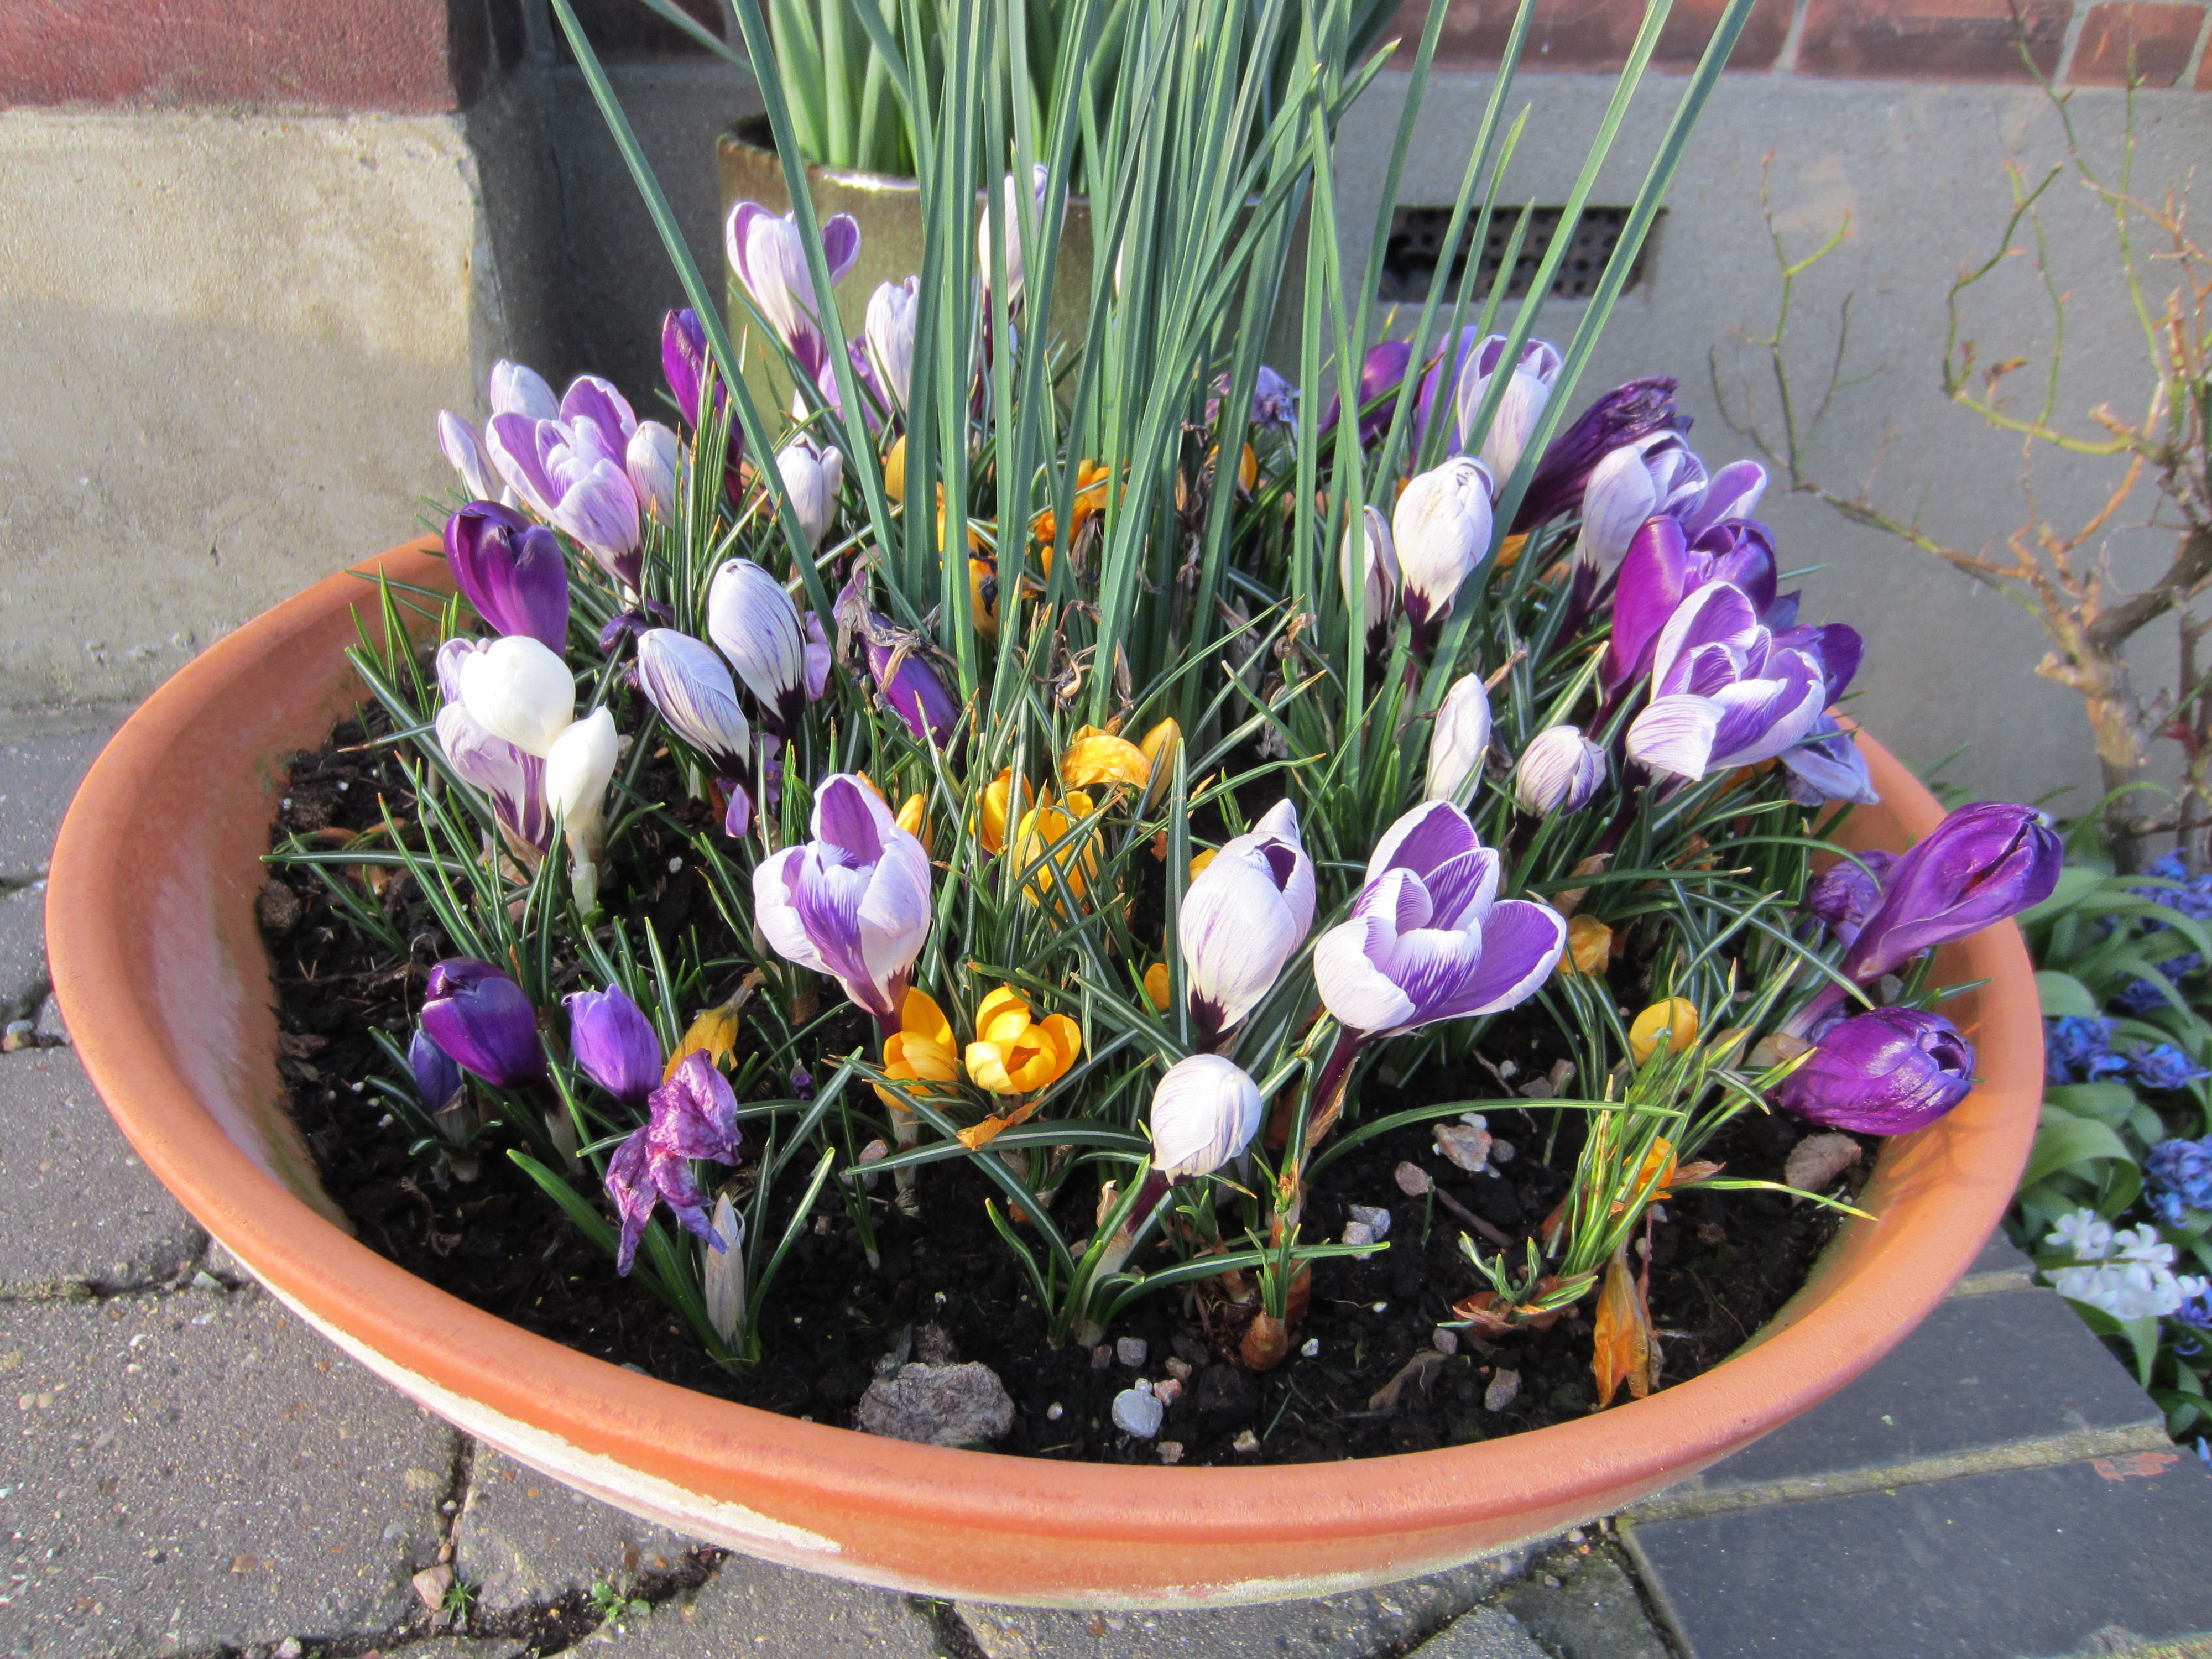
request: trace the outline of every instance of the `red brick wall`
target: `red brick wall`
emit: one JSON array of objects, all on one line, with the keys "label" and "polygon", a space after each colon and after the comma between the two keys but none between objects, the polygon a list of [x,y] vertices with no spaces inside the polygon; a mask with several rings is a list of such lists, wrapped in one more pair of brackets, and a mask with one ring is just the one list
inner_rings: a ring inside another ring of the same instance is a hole
[{"label": "red brick wall", "polygon": [[[1729,64],[1732,71],[1814,76],[1966,82],[2027,81],[2032,75],[2021,47],[2040,72],[2076,85],[2124,86],[2132,48],[2136,76],[2143,86],[2212,88],[2212,58],[2201,61],[2208,5],[2139,0],[1758,0]],[[1522,64],[1524,71],[1609,72],[1620,67],[1639,26],[1642,8],[1631,0],[1538,0]],[[1514,0],[1453,0],[1436,59],[1439,68],[1481,70],[1497,64],[1516,9]],[[1653,58],[1655,68],[1680,72],[1694,65],[1723,9],[1723,0],[1676,0]],[[1426,15],[1426,0],[1407,0],[1393,27],[1408,40],[1417,38]]]}]

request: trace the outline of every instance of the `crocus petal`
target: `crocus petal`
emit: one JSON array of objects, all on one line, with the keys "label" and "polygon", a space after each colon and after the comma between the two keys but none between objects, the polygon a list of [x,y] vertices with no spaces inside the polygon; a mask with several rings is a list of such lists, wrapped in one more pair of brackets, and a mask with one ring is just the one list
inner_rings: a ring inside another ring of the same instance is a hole
[{"label": "crocus petal", "polygon": [[574,679],[559,657],[539,641],[526,635],[511,635],[462,659],[459,675],[461,702],[475,721],[489,732],[542,758],[549,753],[554,739],[572,720],[574,695]]},{"label": "crocus petal", "polygon": [[1566,945],[1567,921],[1547,905],[1522,900],[1504,900],[1494,904],[1482,923],[1482,959],[1437,1017],[1480,1016],[1502,1011],[1522,1003],[1550,977]]},{"label": "crocus petal", "polygon": [[738,702],[735,686],[726,665],[711,647],[673,629],[654,628],[638,635],[637,657],[640,685],[665,723],[721,775],[741,776],[750,769],[750,728]]},{"label": "crocus petal", "polygon": [[1233,1062],[1218,1055],[1199,1054],[1170,1066],[1157,1087],[1149,1114],[1156,1174],[1170,1181],[1207,1175],[1243,1152],[1260,1127],[1265,1105],[1255,1081]]},{"label": "crocus petal", "polygon": [[787,737],[795,731],[805,706],[805,643],[796,606],[773,576],[751,560],[740,558],[726,562],[711,582],[708,599],[708,633],[757,701],[765,719]]},{"label": "crocus petal", "polygon": [[1712,700],[1689,693],[1656,698],[1633,720],[1625,738],[1627,758],[1654,772],[1695,781],[1705,776],[1721,713]]},{"label": "crocus petal", "polygon": [[559,418],[559,404],[549,384],[538,374],[525,366],[502,359],[495,362],[489,376],[489,398],[495,416],[513,413],[533,422]]},{"label": "crocus petal", "polygon": [[1746,679],[1717,691],[1711,699],[1718,713],[1708,770],[1749,764],[1776,757],[1796,745],[1823,711],[1825,696],[1818,667],[1798,652],[1778,652],[1769,663],[1770,677]]},{"label": "crocus petal", "polygon": [[1377,967],[1375,955],[1388,949],[1393,937],[1385,919],[1376,916],[1355,917],[1325,933],[1315,942],[1312,962],[1317,990],[1325,1006],[1348,1030],[1370,1033],[1398,1029],[1413,1018],[1417,1009],[1410,996]]},{"label": "crocus petal", "polygon": [[569,422],[583,417],[592,420],[606,438],[611,447],[625,446],[638,427],[632,407],[611,383],[599,376],[583,375],[573,381],[562,400],[559,418]]},{"label": "crocus petal", "polygon": [[1480,780],[1480,770],[1490,745],[1493,719],[1487,691],[1480,672],[1465,675],[1450,687],[1439,707],[1430,740],[1426,767],[1426,799],[1462,804]]},{"label": "crocus petal", "polygon": [[662,1080],[663,1054],[659,1038],[642,1011],[618,986],[602,992],[574,992],[563,1000],[569,1018],[569,1052],[580,1070],[602,1089],[634,1105],[641,1105]]},{"label": "crocus petal", "polygon": [[465,489],[473,498],[484,501],[494,494],[489,480],[489,472],[479,435],[475,427],[451,411],[441,410],[437,418],[438,440],[445,457],[461,476]]},{"label": "crocus petal", "polygon": [[625,471],[640,507],[663,525],[673,525],[677,515],[678,474],[682,458],[680,444],[674,432],[659,422],[649,421],[640,423],[629,440],[625,456]]}]

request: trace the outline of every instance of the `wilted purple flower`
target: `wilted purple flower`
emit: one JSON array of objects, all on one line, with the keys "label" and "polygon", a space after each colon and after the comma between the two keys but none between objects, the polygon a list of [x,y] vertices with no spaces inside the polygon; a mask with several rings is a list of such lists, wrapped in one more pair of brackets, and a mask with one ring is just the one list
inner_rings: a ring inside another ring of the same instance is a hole
[{"label": "wilted purple flower", "polygon": [[2109,1046],[2117,1022],[2104,1017],[2065,1016],[2045,1020],[2045,1081],[2058,1085],[2093,1081],[2128,1070],[2128,1059],[2113,1053]]},{"label": "wilted purple flower", "polygon": [[[763,318],[827,402],[842,411],[831,356],[821,325],[821,299],[815,292],[795,215],[776,216],[756,202],[737,203],[726,223],[726,241],[730,264]],[[842,282],[858,259],[861,235],[857,223],[849,215],[837,214],[821,224],[822,249],[831,287]]]},{"label": "wilted purple flower", "polygon": [[1877,850],[1859,854],[1856,860],[1843,859],[1808,882],[1802,908],[1825,924],[1838,942],[1848,947],[1881,903],[1883,881],[1898,860],[1894,854]]},{"label": "wilted purple flower", "polygon": [[1178,913],[1178,940],[1185,963],[1191,1018],[1206,1043],[1243,1020],[1263,999],[1307,938],[1316,904],[1315,869],[1301,842],[1296,807],[1285,798],[1263,816],[1249,832],[1227,841],[1189,886]]},{"label": "wilted purple flower", "polygon": [[[1679,382],[1667,376],[1634,380],[1601,395],[1569,427],[1550,442],[1534,471],[1511,528],[1522,532],[1583,505],[1599,464],[1620,449],[1662,434],[1687,433],[1691,422],[1677,410],[1674,400]],[[1545,398],[1536,398],[1527,416],[1529,426],[1541,411]],[[1463,402],[1463,417],[1472,417],[1476,402]],[[1696,482],[1704,483],[1704,467],[1696,465]],[[1501,487],[1510,468],[1498,470]],[[1508,392],[1507,404],[1515,402],[1515,392]]]},{"label": "wilted purple flower", "polygon": [[514,1088],[544,1077],[547,1064],[532,1006],[517,983],[488,963],[461,957],[438,963],[429,974],[421,1018],[422,1030],[463,1069],[498,1088]]},{"label": "wilted purple flower", "polygon": [[1896,1135],[1918,1129],[1942,1116],[1963,1100],[1971,1090],[1974,1051],[1952,1023],[1942,1015],[1905,1007],[1882,1007],[1842,1020],[1820,1038],[1809,1056],[1780,1084],[1775,1101],[1783,1109],[1811,1122],[1861,1133]]},{"label": "wilted purple flower", "polygon": [[672,629],[653,629],[640,635],[637,647],[638,684],[663,720],[723,778],[743,779],[750,765],[750,732],[728,669],[713,647]]},{"label": "wilted purple flower", "polygon": [[1349,920],[1322,935],[1314,948],[1314,971],[1322,1002],[1347,1030],[1365,1036],[1389,1036],[1440,1019],[1498,1012],[1524,1000],[1549,976],[1565,944],[1566,921],[1547,905],[1495,899],[1500,872],[1499,854],[1484,846],[1464,813],[1449,802],[1435,800],[1402,815],[1377,843]]},{"label": "wilted purple flower", "polygon": [[1865,760],[1853,737],[1831,714],[1824,712],[1801,742],[1778,757],[1790,775],[1787,786],[1788,797],[1797,804],[1814,806],[1837,800],[1870,805],[1879,799]]},{"label": "wilted purple flower", "polygon": [[1884,883],[1885,901],[1843,958],[1842,971],[1862,983],[1881,977],[1923,951],[1978,931],[2041,902],[2053,890],[2063,865],[2063,843],[2042,815],[2029,806],[1978,802],[1953,813],[1901,858]]},{"label": "wilted purple flower", "polygon": [[575,1063],[599,1086],[630,1105],[641,1105],[661,1084],[664,1057],[660,1039],[646,1015],[618,986],[602,992],[580,991],[563,999],[569,1018],[569,1047]]},{"label": "wilted purple flower", "polygon": [[[1256,434],[1279,431],[1295,432],[1297,393],[1295,388],[1272,368],[1263,364],[1259,367],[1250,410],[1249,423]],[[1230,376],[1224,372],[1212,381],[1205,408],[1205,422],[1210,427],[1218,422],[1222,403],[1231,390]]]},{"label": "wilted purple flower", "polygon": [[[1395,394],[1401,388],[1412,356],[1412,345],[1407,342],[1386,340],[1370,349],[1363,359],[1357,393],[1359,407],[1364,412],[1360,419],[1358,440],[1363,447],[1378,441],[1386,432],[1392,416],[1392,404],[1386,402],[1376,407],[1376,399]],[[1319,433],[1324,436],[1334,429],[1341,411],[1340,393],[1333,393],[1324,410]]]},{"label": "wilted purple flower", "polygon": [[764,568],[747,558],[726,561],[712,580],[708,596],[708,634],[730,661],[761,708],[763,725],[787,738],[797,732],[805,708],[806,642],[797,609],[783,588]]},{"label": "wilted purple flower", "polygon": [[460,475],[465,489],[473,499],[487,500],[495,493],[479,432],[471,423],[450,411],[441,410],[436,419],[440,446],[447,459]]},{"label": "wilted purple flower", "polygon": [[2169,1139],[2153,1146],[2144,1161],[2143,1174],[2152,1194],[2151,1208],[2168,1225],[2183,1225],[2188,1211],[2212,1211],[2212,1136],[2202,1139]]},{"label": "wilted purple flower", "polygon": [[[1564,364],[1560,353],[1550,343],[1531,339],[1522,346],[1518,359],[1510,365],[1503,364],[1507,337],[1492,335],[1480,342],[1465,361],[1457,384],[1455,410],[1457,428],[1462,443],[1474,441],[1474,424],[1493,378],[1502,371],[1510,376],[1505,391],[1482,438],[1479,454],[1498,489],[1504,489],[1523,453]],[[1578,476],[1571,499],[1578,499],[1586,469]]]},{"label": "wilted purple flower", "polygon": [[533,861],[550,846],[554,826],[544,797],[544,760],[486,731],[458,701],[447,703],[435,716],[434,726],[441,749],[458,776],[489,797],[503,837],[518,856]]},{"label": "wilted purple flower", "polygon": [[757,866],[753,881],[757,924],[769,944],[788,961],[839,979],[849,996],[889,1028],[895,1027],[915,961],[930,927],[932,886],[928,856],[917,838],[897,827],[891,811],[872,788],[855,776],[837,773],[825,781],[814,800],[811,841],[777,853]]},{"label": "wilted purple flower", "polygon": [[653,1090],[648,1097],[648,1122],[624,1140],[610,1161],[605,1184],[621,1222],[617,1264],[618,1273],[627,1274],[656,1203],[665,1202],[678,1222],[720,1252],[727,1247],[711,1225],[708,1195],[698,1187],[690,1165],[696,1158],[734,1166],[742,1139],[736,1124],[737,1103],[728,1084],[703,1052],[687,1055],[666,1083]]},{"label": "wilted purple flower", "polygon": [[627,471],[627,451],[638,424],[628,404],[608,382],[587,375],[574,381],[561,403],[558,418],[532,418],[520,412],[495,413],[486,429],[487,447],[503,479],[533,511],[582,545],[626,587],[636,586],[641,565],[639,499]]},{"label": "wilted purple flower", "polygon": [[407,1054],[417,1097],[426,1111],[434,1115],[445,1109],[464,1085],[459,1066],[420,1028],[412,1035]]},{"label": "wilted purple flower", "polygon": [[2127,1058],[2128,1067],[2143,1087],[2166,1091],[2181,1090],[2192,1082],[2212,1076],[2212,1069],[2197,1066],[2183,1050],[2171,1042],[2137,1045],[2130,1049]]},{"label": "wilted purple flower", "polygon": [[1716,580],[1691,593],[1662,629],[1654,650],[1650,702],[1629,726],[1625,747],[1629,758],[1655,772],[1695,781],[1715,770],[1774,758],[1798,743],[1827,703],[1821,662],[1807,651],[1785,646],[1759,623],[1753,602],[1740,588]]},{"label": "wilted purple flower", "polygon": [[1462,586],[1489,551],[1492,529],[1492,478],[1481,462],[1462,455],[1412,479],[1401,494],[1393,511],[1390,543],[1395,553],[1403,605],[1411,627],[1411,648],[1417,655],[1425,655],[1451,611]]},{"label": "wilted purple flower", "polygon": [[566,645],[570,605],[567,565],[553,533],[492,502],[477,501],[451,516],[443,534],[447,556],[460,592],[483,621],[501,635],[526,635],[557,653]]},{"label": "wilted purple flower", "polygon": [[870,668],[885,703],[906,725],[917,741],[944,748],[951,741],[960,719],[960,706],[917,643],[903,640],[886,625],[882,634],[867,636],[864,646]]},{"label": "wilted purple flower", "polygon": [[1548,728],[1533,738],[1516,763],[1512,785],[1516,804],[1522,812],[1539,817],[1579,811],[1605,781],[1607,769],[1604,750],[1586,738],[1578,726],[1561,724]]},{"label": "wilted purple flower", "polygon": [[1692,542],[1679,522],[1664,517],[1647,520],[1632,538],[1613,599],[1613,627],[1601,674],[1607,692],[1613,692],[1650,671],[1660,634],[1689,594],[1711,582],[1725,582],[1742,592],[1751,601],[1758,618],[1769,628],[1788,628],[1795,619],[1794,605],[1786,619],[1777,614],[1777,576],[1773,547],[1764,527],[1748,520],[1710,527]]},{"label": "wilted purple flower", "polygon": [[833,665],[834,654],[820,617],[811,610],[803,619],[805,639],[804,674],[806,696],[810,702],[819,701],[826,689],[829,674]]}]

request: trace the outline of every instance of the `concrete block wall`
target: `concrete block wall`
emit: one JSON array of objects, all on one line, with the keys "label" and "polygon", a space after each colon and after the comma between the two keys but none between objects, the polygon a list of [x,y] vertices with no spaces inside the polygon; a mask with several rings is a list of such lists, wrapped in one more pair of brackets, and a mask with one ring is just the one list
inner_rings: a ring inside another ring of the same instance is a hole
[{"label": "concrete block wall", "polygon": [[[70,6],[0,8],[0,325],[18,349],[0,410],[0,705],[139,696],[223,630],[349,559],[413,533],[426,495],[448,485],[429,428],[441,405],[479,413],[483,367],[511,354],[560,379],[589,367],[652,400],[660,315],[680,297],[619,157],[537,0],[81,0]],[[1771,429],[1772,395],[1736,337],[1771,326],[1778,278],[1759,210],[1763,158],[1786,244],[1801,253],[1851,214],[1850,240],[1800,284],[1792,355],[1800,391],[1820,386],[1848,296],[1852,336],[1842,385],[1802,455],[1809,473],[1968,547],[1999,540],[2024,518],[2020,451],[1940,393],[1944,291],[1963,260],[1994,251],[2008,209],[2007,167],[2039,173],[2060,157],[2058,119],[2014,46],[2012,0],[1760,0],[1680,173],[1644,283],[1624,302],[1578,398],[1635,373],[1676,373],[1709,459],[1743,451],[1721,409]],[[2030,672],[2043,647],[2033,622],[1991,592],[1803,497],[1773,496],[1765,510],[1808,578],[1811,610],[1859,622],[1876,641],[1862,716],[1915,762],[1972,745],[1950,774],[1979,793],[2085,804],[2094,775],[2076,698]],[[2211,5],[2018,0],[2031,58],[2066,89],[2087,147],[2109,161],[2124,131],[2132,49],[2140,186],[2181,183],[2212,133]],[[623,0],[588,0],[580,10],[703,270],[720,265],[714,137],[760,104],[749,79]],[[1564,199],[1640,9],[1616,0],[1541,0],[1517,94],[1534,111],[1507,195],[1550,204]],[[2141,404],[2142,345],[2113,288],[2108,224],[2079,186],[2064,180],[2047,197],[2058,280],[2073,293],[2062,410]],[[1512,8],[1510,0],[1455,0],[1401,200],[1448,204]],[[1630,200],[1720,0],[1678,0],[1650,78],[1593,201]],[[1339,162],[1349,262],[1357,267],[1404,79],[1384,76],[1347,126]],[[1985,362],[2047,345],[2048,317],[2028,272],[2012,267],[1969,317]],[[2043,517],[2079,522],[2102,473],[2094,463],[2045,461],[2033,478]],[[2121,580],[2156,558],[2165,539],[2121,518],[2110,548]],[[1578,310],[1552,302],[1542,331],[1564,339]]]}]

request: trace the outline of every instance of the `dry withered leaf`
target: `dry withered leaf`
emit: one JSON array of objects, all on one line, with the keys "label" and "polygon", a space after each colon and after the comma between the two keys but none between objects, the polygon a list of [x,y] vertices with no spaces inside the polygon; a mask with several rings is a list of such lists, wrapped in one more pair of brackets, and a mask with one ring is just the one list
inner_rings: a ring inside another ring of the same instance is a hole
[{"label": "dry withered leaf", "polygon": [[1624,1249],[1616,1249],[1604,1278],[1595,1321],[1592,1366],[1601,1408],[1610,1405],[1625,1381],[1633,1398],[1645,1398],[1653,1389],[1653,1339],[1644,1289],[1628,1272]]},{"label": "dry withered leaf", "polygon": [[1839,1133],[1810,1135],[1793,1147],[1784,1164],[1783,1176],[1785,1184],[1806,1192],[1820,1192],[1862,1157],[1862,1147],[1849,1136]]},{"label": "dry withered leaf", "polygon": [[1435,1372],[1446,1363],[1446,1356],[1432,1347],[1415,1353],[1386,1383],[1370,1396],[1367,1407],[1373,1411],[1395,1410],[1403,1389],[1411,1382],[1425,1391],[1432,1382]]}]

